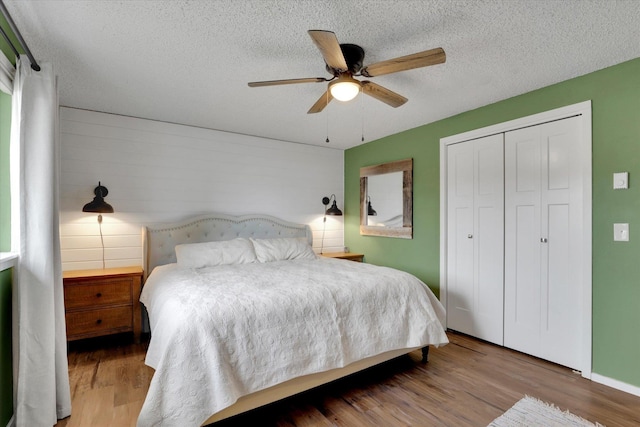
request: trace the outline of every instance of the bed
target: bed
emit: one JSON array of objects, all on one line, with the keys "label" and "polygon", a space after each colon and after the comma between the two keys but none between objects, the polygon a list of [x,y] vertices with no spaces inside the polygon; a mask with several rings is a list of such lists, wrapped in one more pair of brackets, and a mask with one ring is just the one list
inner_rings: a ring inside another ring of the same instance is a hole
[{"label": "bed", "polygon": [[210,424],[323,384],[429,345],[440,345],[448,343],[443,327],[444,309],[432,292],[413,275],[388,268],[316,256],[311,249],[312,235],[308,225],[295,224],[265,215],[233,216],[215,214],[196,217],[183,222],[143,227],[143,253],[145,281],[141,299],[149,315],[151,338],[145,362],[155,370],[138,422],[138,426],[196,426]]}]

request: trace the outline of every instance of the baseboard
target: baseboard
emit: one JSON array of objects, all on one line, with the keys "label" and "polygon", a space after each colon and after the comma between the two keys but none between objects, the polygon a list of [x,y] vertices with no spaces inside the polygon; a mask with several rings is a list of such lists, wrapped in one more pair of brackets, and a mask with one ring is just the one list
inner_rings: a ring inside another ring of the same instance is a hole
[{"label": "baseboard", "polygon": [[625,383],[624,382],[607,377],[594,373],[592,373],[591,378],[592,381],[626,392],[633,395],[640,396],[640,387]]}]

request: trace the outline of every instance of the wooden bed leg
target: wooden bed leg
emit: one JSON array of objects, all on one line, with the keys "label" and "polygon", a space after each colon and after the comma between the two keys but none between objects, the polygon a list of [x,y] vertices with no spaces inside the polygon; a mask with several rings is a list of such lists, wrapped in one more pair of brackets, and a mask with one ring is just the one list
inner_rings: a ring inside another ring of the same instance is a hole
[{"label": "wooden bed leg", "polygon": [[429,346],[426,346],[422,348],[422,363],[427,363],[428,361],[429,350]]}]

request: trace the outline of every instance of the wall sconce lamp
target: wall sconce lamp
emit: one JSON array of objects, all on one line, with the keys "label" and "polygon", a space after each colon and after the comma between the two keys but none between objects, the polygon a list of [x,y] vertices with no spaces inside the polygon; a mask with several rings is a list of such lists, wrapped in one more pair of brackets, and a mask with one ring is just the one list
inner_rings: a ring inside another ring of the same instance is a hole
[{"label": "wall sconce lamp", "polygon": [[105,251],[103,235],[101,227],[102,221],[102,213],[113,213],[114,211],[112,206],[104,201],[104,197],[108,196],[108,191],[106,187],[102,186],[99,180],[98,186],[94,190],[95,197],[92,201],[84,205],[82,211],[85,212],[99,213],[98,218],[102,251],[102,260],[103,270],[105,267]]},{"label": "wall sconce lamp", "polygon": [[367,196],[367,215],[370,216],[376,216],[377,214],[377,213],[373,208],[371,204],[371,200],[370,196]]},{"label": "wall sconce lamp", "polygon": [[[323,218],[323,231],[322,235],[321,244],[320,254],[323,254],[324,240],[325,231],[326,225],[326,215],[339,216],[343,215],[342,211],[337,207],[336,197],[334,193],[329,197],[323,197],[322,202],[325,207],[325,214]],[[333,198],[333,203],[330,208],[327,209],[327,207]]]},{"label": "wall sconce lamp", "polygon": [[99,180],[99,184],[94,190],[95,197],[92,201],[84,205],[82,212],[105,213],[113,213],[114,211],[113,207],[104,201],[104,197],[108,196],[108,192],[107,188],[101,185]]},{"label": "wall sconce lamp", "polygon": [[331,201],[331,199],[333,199],[333,203],[330,208],[326,209],[325,211],[325,215],[327,215],[342,216],[343,214],[341,210],[337,207],[336,198],[335,194],[332,194],[331,197],[323,197],[322,202],[325,206],[325,207],[328,206]]}]

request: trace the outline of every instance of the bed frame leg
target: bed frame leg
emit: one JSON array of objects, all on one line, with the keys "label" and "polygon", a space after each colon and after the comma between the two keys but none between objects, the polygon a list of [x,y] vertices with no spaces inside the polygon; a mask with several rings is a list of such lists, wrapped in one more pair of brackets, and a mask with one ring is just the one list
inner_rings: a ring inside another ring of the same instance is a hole
[{"label": "bed frame leg", "polygon": [[429,346],[426,346],[422,348],[422,363],[427,363],[428,361],[429,350]]}]

